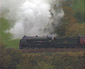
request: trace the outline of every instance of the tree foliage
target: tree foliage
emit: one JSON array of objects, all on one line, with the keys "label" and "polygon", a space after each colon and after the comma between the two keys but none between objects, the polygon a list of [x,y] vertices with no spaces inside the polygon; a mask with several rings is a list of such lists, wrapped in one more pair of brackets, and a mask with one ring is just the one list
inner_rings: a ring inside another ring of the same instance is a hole
[{"label": "tree foliage", "polygon": [[[63,23],[59,23],[61,24],[56,28],[56,32],[60,35],[58,36],[67,37],[74,37],[80,35],[85,35],[85,23],[79,23],[82,22],[84,20],[84,16],[80,14],[80,15],[76,13],[74,9],[72,7],[72,0],[71,1],[67,1],[63,2],[63,7],[62,7],[64,11],[65,14],[63,19],[62,22]],[[70,4],[70,5],[69,6],[69,4]]]}]

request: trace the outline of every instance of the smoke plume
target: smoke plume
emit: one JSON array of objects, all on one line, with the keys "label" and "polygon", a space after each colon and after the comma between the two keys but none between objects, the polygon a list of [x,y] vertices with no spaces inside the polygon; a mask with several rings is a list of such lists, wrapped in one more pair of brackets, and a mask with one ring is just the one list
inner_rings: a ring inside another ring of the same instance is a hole
[{"label": "smoke plume", "polygon": [[54,29],[53,25],[56,26],[57,26],[57,25],[61,20],[61,19],[64,15],[63,9],[61,7],[61,0],[0,0],[1,3],[0,8],[0,15],[2,15],[3,13],[3,15],[6,19],[10,20],[11,24],[10,22],[11,26],[9,30],[6,31],[12,34],[14,39],[21,38],[25,35],[28,36],[36,36],[34,35],[43,36],[52,35],[56,35],[54,31]]}]

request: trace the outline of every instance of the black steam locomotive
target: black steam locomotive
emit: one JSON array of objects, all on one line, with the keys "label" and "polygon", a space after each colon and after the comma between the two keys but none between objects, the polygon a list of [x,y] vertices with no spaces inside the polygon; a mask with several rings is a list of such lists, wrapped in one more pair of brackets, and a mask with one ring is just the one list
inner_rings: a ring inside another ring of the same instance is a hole
[{"label": "black steam locomotive", "polygon": [[76,38],[64,38],[50,37],[49,36],[43,37],[34,36],[36,37],[30,37],[24,36],[20,41],[20,43],[19,48],[22,49],[34,49],[38,48],[36,49],[45,48],[85,48],[85,36],[79,36]]}]

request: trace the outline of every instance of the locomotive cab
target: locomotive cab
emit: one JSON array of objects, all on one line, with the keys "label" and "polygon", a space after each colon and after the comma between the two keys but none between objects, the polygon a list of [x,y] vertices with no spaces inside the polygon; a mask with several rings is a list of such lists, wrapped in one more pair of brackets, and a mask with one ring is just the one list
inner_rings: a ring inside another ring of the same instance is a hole
[{"label": "locomotive cab", "polygon": [[85,48],[85,36],[79,36],[79,42],[82,47]]}]

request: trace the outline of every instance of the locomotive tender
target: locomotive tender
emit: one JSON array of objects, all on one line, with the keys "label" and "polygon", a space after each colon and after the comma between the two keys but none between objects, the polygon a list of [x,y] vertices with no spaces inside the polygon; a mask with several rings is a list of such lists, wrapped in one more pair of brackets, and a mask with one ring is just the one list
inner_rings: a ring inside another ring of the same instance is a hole
[{"label": "locomotive tender", "polygon": [[49,36],[43,37],[34,36],[36,37],[29,37],[25,36],[20,40],[19,47],[21,49],[34,49],[38,48],[36,49],[45,48],[85,48],[85,36],[79,36],[76,38],[64,38],[50,37]]}]

